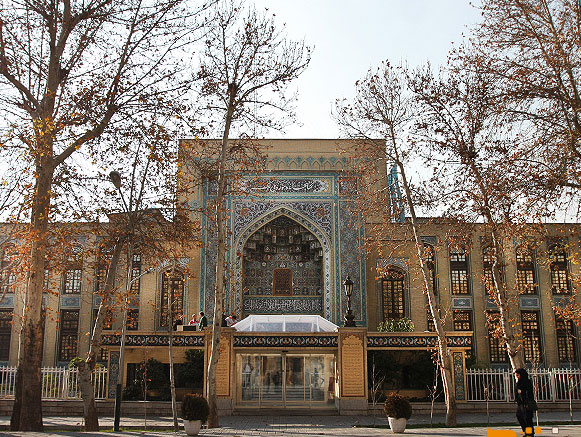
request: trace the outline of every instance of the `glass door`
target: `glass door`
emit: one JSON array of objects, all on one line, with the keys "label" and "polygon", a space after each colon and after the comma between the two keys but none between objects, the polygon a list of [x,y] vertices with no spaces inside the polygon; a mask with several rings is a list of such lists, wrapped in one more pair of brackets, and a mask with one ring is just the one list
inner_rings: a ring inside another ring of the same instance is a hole
[{"label": "glass door", "polygon": [[277,355],[249,354],[241,354],[237,355],[238,393],[237,402],[239,406],[270,407],[334,407],[335,377],[335,356],[330,354],[320,355],[281,353]]},{"label": "glass door", "polygon": [[302,356],[294,356],[286,355],[286,373],[285,396],[285,401],[288,403],[299,402],[302,404],[309,399],[306,381],[305,364],[306,357]]},{"label": "glass door", "polygon": [[260,404],[280,405],[284,405],[283,388],[283,384],[284,380],[283,375],[283,359],[282,355],[263,355],[261,358],[261,375],[260,398]]}]

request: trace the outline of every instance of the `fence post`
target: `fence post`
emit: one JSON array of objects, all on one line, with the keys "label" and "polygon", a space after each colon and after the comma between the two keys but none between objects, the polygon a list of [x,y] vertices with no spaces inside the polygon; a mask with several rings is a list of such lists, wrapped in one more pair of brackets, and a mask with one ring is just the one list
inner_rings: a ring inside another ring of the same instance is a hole
[{"label": "fence post", "polygon": [[556,381],[556,369],[549,369],[550,380],[551,400],[553,403],[556,402],[557,398]]},{"label": "fence post", "polygon": [[510,402],[511,400],[511,390],[510,377],[512,376],[510,371],[503,370],[504,377],[505,391],[505,402]]}]

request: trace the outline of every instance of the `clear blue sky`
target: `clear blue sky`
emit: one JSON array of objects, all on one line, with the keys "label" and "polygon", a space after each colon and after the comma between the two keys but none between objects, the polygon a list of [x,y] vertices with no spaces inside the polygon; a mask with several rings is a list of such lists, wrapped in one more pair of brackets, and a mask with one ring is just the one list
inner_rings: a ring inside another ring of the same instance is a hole
[{"label": "clear blue sky", "polygon": [[275,14],[279,23],[286,23],[288,35],[294,39],[304,38],[308,45],[315,46],[312,60],[308,70],[292,85],[298,89],[297,118],[302,125],[289,126],[284,134],[271,136],[290,138],[335,138],[340,134],[330,115],[334,99],[352,96],[355,81],[363,77],[368,69],[386,59],[395,64],[405,61],[412,67],[429,61],[434,67],[446,62],[446,56],[454,41],[458,44],[480,18],[479,11],[466,0],[255,0],[256,7],[266,7]]}]

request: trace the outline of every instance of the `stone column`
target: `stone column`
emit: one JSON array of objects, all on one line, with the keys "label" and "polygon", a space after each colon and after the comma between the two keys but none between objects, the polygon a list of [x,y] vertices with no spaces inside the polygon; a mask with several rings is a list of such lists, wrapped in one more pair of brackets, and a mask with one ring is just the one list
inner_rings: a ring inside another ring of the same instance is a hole
[{"label": "stone column", "polygon": [[338,402],[339,414],[344,415],[367,415],[368,411],[367,363],[367,332],[366,328],[344,328],[339,328],[338,358],[339,397]]}]

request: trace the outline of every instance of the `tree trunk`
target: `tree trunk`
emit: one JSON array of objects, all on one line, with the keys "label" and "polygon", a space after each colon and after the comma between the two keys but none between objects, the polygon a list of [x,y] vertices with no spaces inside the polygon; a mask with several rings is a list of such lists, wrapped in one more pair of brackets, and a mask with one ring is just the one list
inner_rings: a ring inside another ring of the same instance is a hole
[{"label": "tree trunk", "polygon": [[170,389],[173,423],[175,432],[179,432],[179,427],[177,415],[176,395],[175,388],[174,362],[173,347],[173,325],[174,321],[173,314],[173,305],[175,293],[175,258],[172,267],[171,277],[169,278],[168,303],[168,341],[170,380]]},{"label": "tree trunk", "polygon": [[447,344],[447,337],[440,316],[440,309],[433,290],[428,268],[424,261],[424,246],[418,233],[416,214],[410,189],[403,164],[400,160],[399,153],[395,140],[395,136],[392,132],[393,145],[396,162],[400,170],[406,199],[410,212],[412,229],[417,253],[423,278],[424,288],[424,292],[427,297],[431,315],[436,331],[438,342],[438,360],[440,364],[443,385],[446,405],[446,426],[455,426],[457,421],[456,412],[456,403],[453,385],[453,370],[451,357]]},{"label": "tree trunk", "polygon": [[501,278],[502,278],[499,265],[499,260],[503,255],[503,251],[500,242],[500,233],[496,222],[492,214],[492,208],[486,185],[478,167],[472,156],[469,157],[468,165],[476,180],[483,203],[482,213],[491,228],[493,259],[492,271],[493,281],[493,289],[490,291],[497,305],[499,311],[501,327],[505,344],[511,365],[514,370],[525,367],[525,363],[524,352],[522,348],[522,329],[515,328],[522,325],[517,323],[520,317],[514,318],[510,315],[511,310],[509,302],[505,295],[505,285]]},{"label": "tree trunk", "polygon": [[30,263],[24,299],[22,318],[22,324],[19,339],[19,350],[15,392],[15,401],[11,418],[11,431],[43,431],[41,394],[42,390],[41,370],[43,355],[43,346],[44,328],[42,306],[43,288],[46,253],[48,224],[50,209],[50,200],[53,172],[52,157],[40,157],[35,170],[37,175],[33,204],[30,231],[31,241]]},{"label": "tree trunk", "polygon": [[84,429],[86,431],[99,431],[99,423],[97,410],[94,395],[94,390],[91,378],[95,365],[94,361],[89,362],[85,361],[78,365],[78,384],[83,401],[84,419],[85,424]]},{"label": "tree trunk", "polygon": [[101,344],[103,326],[106,315],[106,309],[110,305],[118,264],[123,246],[123,242],[118,240],[115,245],[108,268],[103,294],[99,307],[89,346],[89,349],[85,361],[79,365],[79,387],[83,401],[85,431],[94,431],[98,432],[100,429],[94,394],[94,389],[90,379],[96,363],[96,356]]},{"label": "tree trunk", "polygon": [[216,278],[211,352],[208,365],[207,392],[210,411],[207,423],[208,428],[220,427],[217,409],[216,372],[220,351],[221,324],[222,320],[225,291],[225,260],[226,250],[225,241],[226,237],[225,197],[226,182],[225,165],[227,157],[227,149],[229,138],[229,133],[234,111],[234,99],[236,95],[236,86],[232,84],[229,87],[229,104],[225,120],[225,124],[219,160],[218,187],[216,202],[217,250]]}]

